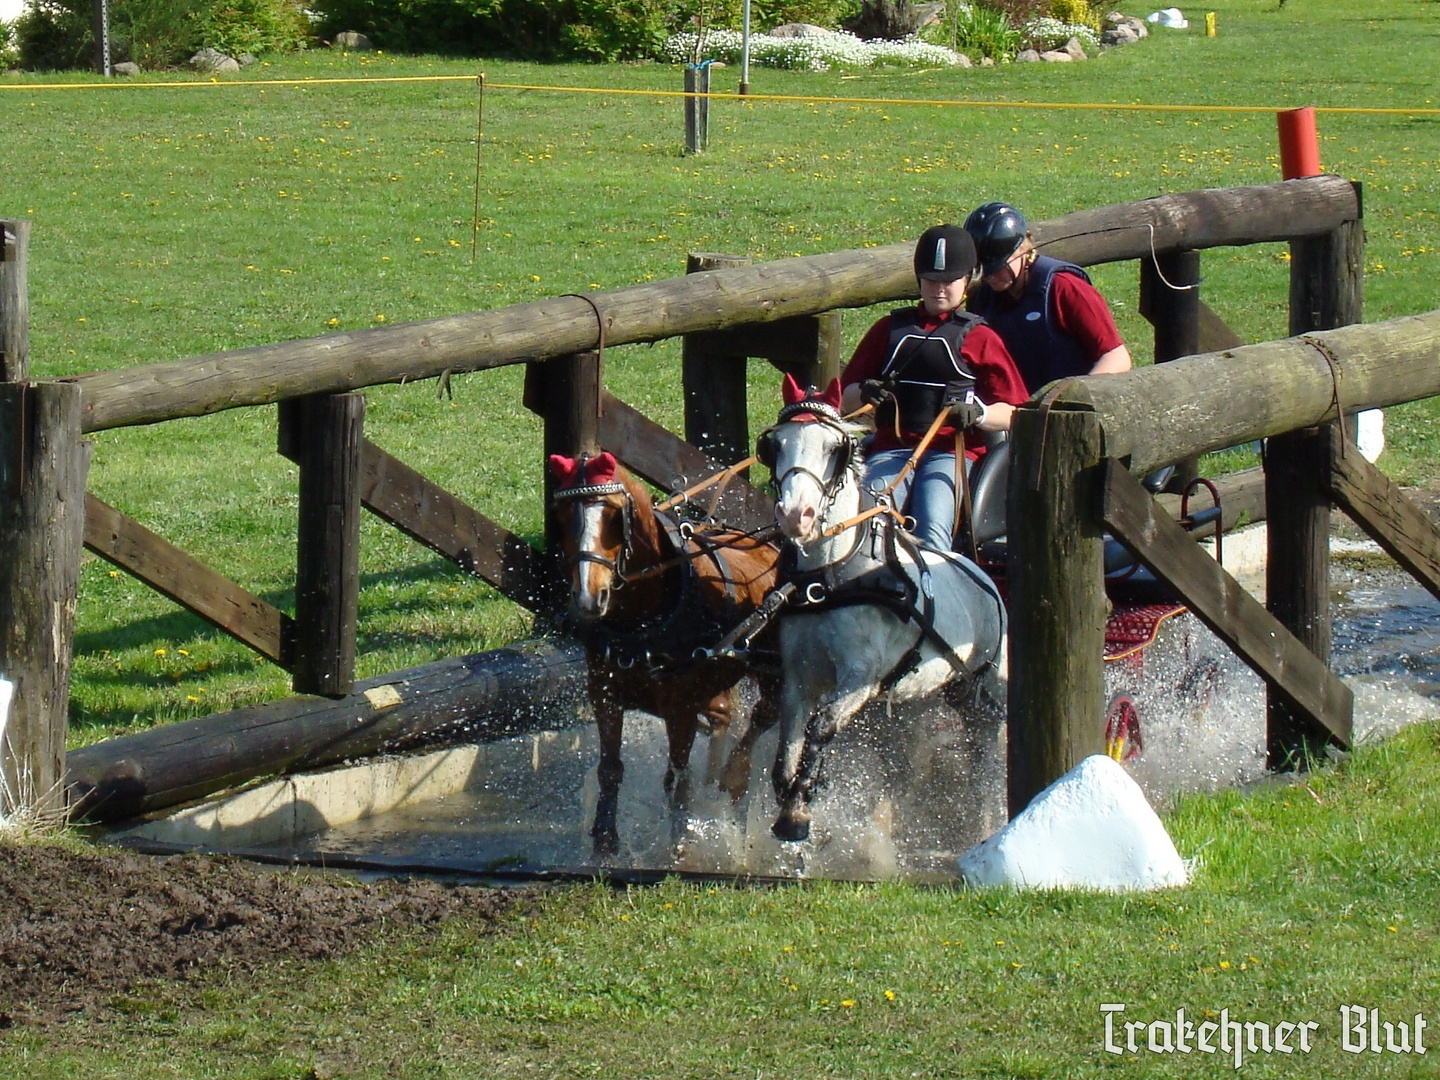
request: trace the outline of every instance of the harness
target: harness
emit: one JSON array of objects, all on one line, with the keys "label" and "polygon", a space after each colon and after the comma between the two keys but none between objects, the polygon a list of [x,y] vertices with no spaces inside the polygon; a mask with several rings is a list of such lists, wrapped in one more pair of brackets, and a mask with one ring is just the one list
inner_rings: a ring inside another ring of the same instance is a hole
[{"label": "harness", "polygon": [[[662,559],[665,574],[678,577],[678,588],[665,590],[676,597],[672,605],[637,624],[623,628],[606,619],[585,623],[562,616],[566,626],[587,648],[627,671],[640,662],[650,672],[671,672],[685,668],[716,655],[715,645],[739,617],[738,588],[723,554],[724,546],[665,514],[656,512],[655,519],[671,557]],[[568,568],[590,561],[610,568],[619,589],[627,582],[626,565],[633,552],[634,499],[619,481],[560,489],[553,494],[554,501],[587,501],[619,494],[626,496],[622,512],[623,545],[615,560],[581,549],[567,559]],[[725,589],[725,612],[717,612],[704,602],[696,562],[709,559]]]}]

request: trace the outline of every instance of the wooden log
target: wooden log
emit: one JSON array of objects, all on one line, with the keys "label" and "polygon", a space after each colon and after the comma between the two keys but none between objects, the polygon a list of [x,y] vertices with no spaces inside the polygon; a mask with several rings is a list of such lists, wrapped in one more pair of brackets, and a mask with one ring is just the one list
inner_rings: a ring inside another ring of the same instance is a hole
[{"label": "wooden log", "polygon": [[112,822],[185,802],[267,775],[321,768],[352,759],[444,741],[481,741],[574,724],[582,717],[575,704],[585,698],[585,655],[578,643],[527,641],[503,649],[433,663],[361,682],[344,698],[297,697],[161,727],[88,746],[70,755],[67,779],[72,817]]},{"label": "wooden log", "polygon": [[[1344,422],[1342,417],[1329,423],[1272,436],[1266,449],[1268,539],[1266,573],[1266,607],[1322,663],[1329,664],[1332,640],[1330,601],[1330,501],[1331,427]],[[1356,219],[1323,236],[1291,242],[1290,329],[1293,336],[1361,322],[1363,295],[1363,222]],[[1300,715],[1290,698],[1272,686],[1267,695],[1268,760],[1270,768],[1292,767],[1323,752],[1309,717]],[[1345,392],[1338,370],[1332,374],[1332,392],[1343,412]]]},{"label": "wooden log", "polygon": [[[600,432],[601,443],[623,461],[627,467],[655,486],[667,492],[674,492],[722,470],[722,466],[625,403],[606,393]],[[730,526],[743,530],[757,529],[774,523],[774,502],[768,495],[738,476],[732,480],[719,500],[715,516]],[[701,493],[695,498],[700,507],[707,507],[714,493],[712,489]]]},{"label": "wooden log", "polygon": [[1108,459],[1103,470],[1102,518],[1121,542],[1169,588],[1175,592],[1206,625],[1287,700],[1293,709],[1345,746],[1350,745],[1353,693],[1327,667],[1195,543],[1195,539],[1158,508],[1147,492],[1118,461]]},{"label": "wooden log", "polygon": [[[1199,353],[1201,324],[1200,299],[1200,253],[1193,251],[1180,251],[1140,260],[1140,312],[1154,327],[1154,362],[1158,364]],[[1169,490],[1179,493],[1198,475],[1198,460],[1193,454],[1176,463]]]},{"label": "wooden log", "polygon": [[[685,335],[682,341],[682,377],[686,441],[723,465],[733,464],[751,454],[748,422],[747,393],[747,372],[749,352],[741,349],[727,353],[704,341],[705,333]],[[705,253],[690,253],[687,257],[686,274],[750,265],[750,257]]]},{"label": "wooden log", "polygon": [[1440,394],[1440,311],[1376,322],[1187,358],[1122,374],[1072,379],[1058,395],[1060,404],[1096,411],[1105,430],[1107,454],[1127,459],[1138,475],[1189,455],[1206,453],[1326,422],[1336,418],[1333,361],[1344,411],[1389,406]]},{"label": "wooden log", "polygon": [[[377,384],[437,377],[446,370],[461,373],[595,348],[599,337],[594,310],[583,298],[560,297],[493,310],[405,325],[343,333],[77,377],[84,394],[84,426],[91,431],[196,415],[316,393],[342,392]],[[590,294],[604,315],[608,345],[664,339],[682,334],[913,298],[918,294],[912,267],[913,241],[898,244],[774,262]],[[1339,177],[1319,177],[1270,185],[1179,194],[1073,214],[1036,225],[1037,237],[1048,253],[1085,264],[1149,256],[1152,240],[1158,252],[1260,242],[1327,233],[1358,214],[1354,188]]]},{"label": "wooden log", "polygon": [[1330,468],[1329,479],[1334,499],[1364,531],[1433,595],[1440,600],[1440,532],[1427,515],[1413,504],[1387,476],[1364,458],[1354,447],[1342,445],[1335,426],[1331,424],[1329,435]]},{"label": "wooden log", "polygon": [[292,683],[297,692],[341,696],[349,693],[353,685],[358,611],[360,468],[365,400],[362,394],[310,396],[287,403],[281,414],[281,427],[289,432],[281,441],[292,447],[299,467],[299,525],[297,537],[296,607]]},{"label": "wooden log", "polygon": [[19,382],[28,379],[28,294],[27,273],[30,224],[27,220],[2,220],[0,224],[0,382]]},{"label": "wooden log", "polygon": [[63,777],[73,633],[85,516],[85,487],[90,447],[80,440],[80,399],[76,388],[53,384],[0,383],[0,676],[13,683],[13,696],[4,730],[0,732],[0,816],[21,807],[54,808],[61,794],[59,783]]},{"label": "wooden log", "polygon": [[502,594],[533,611],[553,608],[554,582],[547,577],[543,554],[526,541],[507,530],[366,439],[362,445],[360,492],[363,506],[420,543],[496,587]]},{"label": "wooden log", "polygon": [[93,495],[87,494],[83,545],[281,667],[290,669],[294,621],[276,608],[232,582]]},{"label": "wooden log", "polygon": [[[1091,754],[1105,752],[1103,654],[1107,604],[1103,584],[1103,544],[1096,487],[1102,435],[1096,416],[1085,412],[1050,410],[1047,414],[1031,404],[1016,411],[1011,433],[1014,459],[1009,473],[1007,578],[1009,582],[1008,802],[1011,818],[1020,813],[1037,793]],[[1031,480],[1038,465],[1038,488]]]}]

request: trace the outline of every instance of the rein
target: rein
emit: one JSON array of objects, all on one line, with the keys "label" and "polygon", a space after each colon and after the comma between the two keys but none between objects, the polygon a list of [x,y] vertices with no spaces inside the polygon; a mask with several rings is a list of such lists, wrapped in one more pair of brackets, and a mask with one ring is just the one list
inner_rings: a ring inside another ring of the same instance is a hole
[{"label": "rein", "polygon": [[915,448],[901,469],[885,488],[876,498],[876,505],[828,528],[822,534],[822,538],[829,538],[855,527],[880,514],[888,514],[903,526],[904,518],[894,507],[891,497],[898,486],[917,465],[926,450],[948,418],[948,413],[943,411],[938,414],[925,435]]}]

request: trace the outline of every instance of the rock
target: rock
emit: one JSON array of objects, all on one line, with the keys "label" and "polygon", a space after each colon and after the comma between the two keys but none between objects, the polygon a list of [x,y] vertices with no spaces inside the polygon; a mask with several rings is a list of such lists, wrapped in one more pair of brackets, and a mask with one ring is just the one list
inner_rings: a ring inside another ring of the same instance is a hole
[{"label": "rock", "polygon": [[1139,40],[1133,29],[1128,26],[1115,26],[1103,32],[1100,39],[1102,44],[1113,46],[1123,45],[1134,43]]},{"label": "rock", "polygon": [[965,882],[977,886],[1008,886],[1033,889],[1076,888],[1113,892],[1182,886],[1189,880],[1186,865],[1138,785],[1119,764],[1104,755],[1092,755],[1034,798],[1029,806],[999,832],[960,857],[958,867]]},{"label": "rock", "polygon": [[967,69],[974,67],[973,63],[966,54],[961,53],[957,53],[956,66]]},{"label": "rock", "polygon": [[914,35],[924,26],[937,21],[944,9],[944,1],[911,4],[908,0],[862,0],[860,12],[843,22],[843,27],[863,40],[879,39],[899,41]]},{"label": "rock", "polygon": [[788,23],[774,27],[768,32],[769,36],[780,38],[803,38],[830,37],[834,36],[834,32],[818,25],[803,23]]},{"label": "rock", "polygon": [[1088,58],[1081,43],[1077,37],[1071,37],[1066,43],[1061,51],[1066,53],[1075,61],[1084,61]]},{"label": "rock", "polygon": [[995,66],[995,61],[992,57],[988,56],[983,56],[979,62],[979,66],[984,67],[991,67]]},{"label": "rock", "polygon": [[1041,57],[1040,53],[1033,49],[1026,49],[1017,53],[1014,59],[1015,63],[1036,62],[1040,61]]},{"label": "rock", "polygon": [[1137,38],[1147,37],[1149,32],[1144,20],[1137,17],[1125,15],[1119,12],[1110,12],[1106,17],[1106,24],[1114,28],[1127,27],[1135,32]]},{"label": "rock", "polygon": [[250,53],[246,52],[241,54],[236,58],[241,67],[247,67],[258,63],[258,58]]},{"label": "rock", "polygon": [[1068,63],[1074,60],[1070,53],[1060,50],[1051,50],[1039,53],[1038,59],[1045,62],[1063,62]]},{"label": "rock", "polygon": [[1147,16],[1145,21],[1169,28],[1182,29],[1188,28],[1188,21],[1179,8],[1173,7],[1154,12]]},{"label": "rock", "polygon": [[240,69],[239,63],[233,58],[213,48],[208,47],[202,49],[191,57],[189,62],[192,68],[198,71],[223,72],[234,72]]},{"label": "rock", "polygon": [[117,76],[132,76],[139,75],[141,71],[140,67],[135,63],[131,61],[124,61],[112,65],[112,73]]},{"label": "rock", "polygon": [[365,33],[353,31],[344,31],[337,34],[333,42],[333,47],[355,51],[370,51],[374,49],[374,45]]}]

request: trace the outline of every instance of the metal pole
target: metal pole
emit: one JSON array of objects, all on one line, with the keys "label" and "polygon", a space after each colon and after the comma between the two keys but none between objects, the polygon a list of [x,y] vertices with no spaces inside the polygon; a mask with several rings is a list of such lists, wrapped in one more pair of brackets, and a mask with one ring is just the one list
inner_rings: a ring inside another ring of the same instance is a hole
[{"label": "metal pole", "polygon": [[96,67],[104,76],[109,77],[113,74],[112,64],[109,16],[109,0],[94,0],[94,31],[96,54]]},{"label": "metal pole", "polygon": [[751,5],[750,0],[744,0],[743,6],[741,76],[739,95],[748,95],[749,89],[750,36],[751,24]]}]

